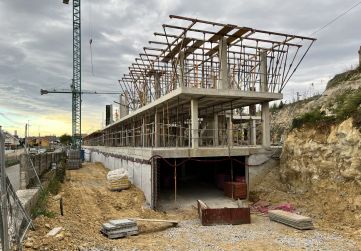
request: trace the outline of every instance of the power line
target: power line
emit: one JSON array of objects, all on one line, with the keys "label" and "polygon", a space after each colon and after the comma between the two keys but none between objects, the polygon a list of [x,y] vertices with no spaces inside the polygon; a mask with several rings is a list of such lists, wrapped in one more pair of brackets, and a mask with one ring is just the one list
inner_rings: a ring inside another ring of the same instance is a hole
[{"label": "power line", "polygon": [[357,7],[357,6],[361,4],[361,1],[360,1],[356,3],[350,8],[344,12],[340,14],[336,17],[327,23],[323,26],[318,29],[309,35],[314,35],[314,34],[319,32],[322,31],[322,30],[336,21],[340,18],[347,14],[348,13],[353,9]]}]

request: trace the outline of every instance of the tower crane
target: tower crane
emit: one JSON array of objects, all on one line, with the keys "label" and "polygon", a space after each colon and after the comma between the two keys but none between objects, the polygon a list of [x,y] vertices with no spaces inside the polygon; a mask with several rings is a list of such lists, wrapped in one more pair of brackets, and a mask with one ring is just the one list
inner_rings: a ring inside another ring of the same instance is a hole
[{"label": "tower crane", "polygon": [[[71,94],[72,92],[72,136],[73,148],[80,150],[81,146],[81,15],[80,0],[73,0],[73,80]],[[69,0],[63,0],[63,4],[69,4]]]},{"label": "tower crane", "polygon": [[[48,90],[42,89],[40,91],[41,96],[42,95],[53,93],[62,93],[60,94],[74,93],[74,91],[69,89],[52,89]],[[120,94],[120,92],[112,92],[100,91],[102,92],[96,91],[84,90],[79,93],[81,94]]]}]

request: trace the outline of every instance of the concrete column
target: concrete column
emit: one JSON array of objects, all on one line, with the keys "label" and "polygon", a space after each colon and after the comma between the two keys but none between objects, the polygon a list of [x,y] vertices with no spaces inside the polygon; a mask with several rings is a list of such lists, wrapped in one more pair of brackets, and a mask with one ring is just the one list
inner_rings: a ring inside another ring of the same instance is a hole
[{"label": "concrete column", "polygon": [[265,147],[269,147],[270,145],[270,115],[269,106],[268,102],[264,102],[266,103],[262,103],[262,145]]},{"label": "concrete column", "polygon": [[198,135],[199,124],[198,123],[198,100],[194,99],[191,99],[191,124],[192,132],[191,130],[192,140],[192,148],[194,149],[198,148],[199,144]]},{"label": "concrete column", "polygon": [[[270,120],[269,103],[265,102],[261,104],[262,108],[262,144],[265,148],[270,146]],[[267,64],[267,52],[261,52],[260,57],[260,84],[261,84],[260,88],[262,92],[268,92],[268,85]]]},{"label": "concrete column", "polygon": [[20,189],[26,189],[28,184],[29,178],[30,165],[29,158],[27,155],[28,154],[21,154],[20,157]]},{"label": "concrete column", "polygon": [[267,53],[266,51],[260,53],[260,91],[263,92],[268,92],[268,83],[267,66]]},{"label": "concrete column", "polygon": [[132,134],[132,146],[135,147],[136,145],[135,129],[135,123],[133,120]]},{"label": "concrete column", "polygon": [[182,51],[179,53],[178,60],[178,75],[179,87],[181,87],[185,86],[184,77],[184,62],[185,56],[184,51]]},{"label": "concrete column", "polygon": [[155,112],[154,125],[154,142],[155,142],[154,146],[156,147],[160,147],[160,117],[157,111]]},{"label": "concrete column", "polygon": [[361,67],[361,45],[360,48],[358,52],[359,56],[359,67]]},{"label": "concrete column", "polygon": [[182,147],[183,145],[183,139],[184,135],[183,128],[184,125],[180,122],[179,125],[179,134],[176,140],[176,146],[178,147]]},{"label": "concrete column", "polygon": [[250,145],[255,145],[257,144],[256,131],[256,121],[255,119],[251,119],[250,122],[250,126],[249,135]]},{"label": "concrete column", "polygon": [[227,38],[223,37],[219,40],[219,52],[220,70],[219,74],[220,80],[219,78],[217,89],[228,89],[229,87],[228,69],[227,51],[227,44],[226,39]]},{"label": "concrete column", "polygon": [[146,124],[145,119],[143,116],[142,123],[142,136],[141,134],[142,140],[142,146],[145,147],[146,145]]},{"label": "concrete column", "polygon": [[161,94],[160,83],[160,74],[157,72],[155,72],[154,77],[155,95],[155,99],[156,99],[160,98]]},{"label": "concrete column", "polygon": [[228,136],[228,144],[229,146],[233,146],[233,129],[232,116],[233,115],[229,114],[227,126]]},{"label": "concrete column", "polygon": [[256,116],[256,105],[251,105],[249,106],[250,122],[250,126],[249,135],[250,145],[256,145],[256,120],[251,117]]},{"label": "concrete column", "polygon": [[214,114],[213,127],[214,131],[213,136],[213,146],[218,146],[219,142],[218,126],[218,114],[216,114],[218,113]]}]

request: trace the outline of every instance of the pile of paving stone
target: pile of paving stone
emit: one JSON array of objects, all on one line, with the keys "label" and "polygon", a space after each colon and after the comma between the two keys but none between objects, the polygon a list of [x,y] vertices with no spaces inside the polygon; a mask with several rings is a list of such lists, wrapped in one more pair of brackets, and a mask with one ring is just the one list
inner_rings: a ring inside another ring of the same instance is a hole
[{"label": "pile of paving stone", "polygon": [[273,221],[279,222],[284,224],[301,230],[312,229],[314,228],[311,218],[293,213],[280,210],[269,210],[268,215],[269,213],[269,219]]},{"label": "pile of paving stone", "polygon": [[137,235],[139,232],[138,227],[136,222],[128,219],[122,219],[118,220],[110,220],[110,221],[103,224],[102,227],[101,232],[110,239],[120,238],[133,235]]}]

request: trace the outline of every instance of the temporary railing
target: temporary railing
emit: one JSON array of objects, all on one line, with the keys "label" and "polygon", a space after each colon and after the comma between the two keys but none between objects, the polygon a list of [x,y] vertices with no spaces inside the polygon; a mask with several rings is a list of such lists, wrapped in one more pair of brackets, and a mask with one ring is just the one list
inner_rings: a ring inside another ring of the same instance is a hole
[{"label": "temporary railing", "polygon": [[[84,141],[84,145],[95,146],[105,146],[128,147],[191,147],[192,140],[195,139],[199,142],[199,147],[245,146],[250,144],[250,139],[249,135],[250,131],[250,125],[244,125],[243,127],[228,129],[191,129],[188,127],[184,127],[168,124],[159,123],[157,128],[160,128],[159,133],[155,132],[155,123],[151,123],[143,127],[135,127],[130,129],[108,132],[106,131],[102,134],[95,137],[89,138]],[[155,144],[157,140],[159,144]]]},{"label": "temporary railing", "polygon": [[5,143],[5,138],[2,131],[0,126],[0,158],[1,182],[0,186],[1,204],[0,212],[1,216],[0,223],[1,245],[3,251],[12,250],[22,250],[22,241],[27,231],[31,227],[33,227],[31,219],[28,215],[20,201],[7,176],[5,170]]}]

